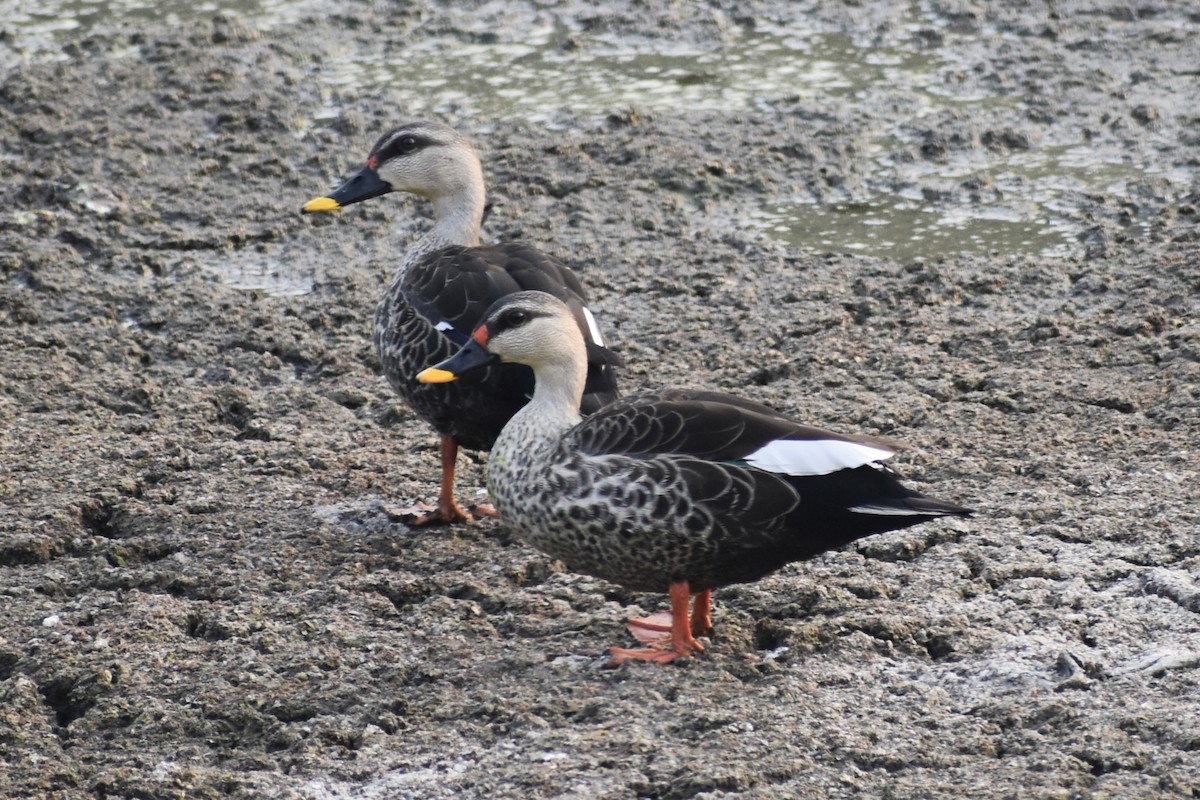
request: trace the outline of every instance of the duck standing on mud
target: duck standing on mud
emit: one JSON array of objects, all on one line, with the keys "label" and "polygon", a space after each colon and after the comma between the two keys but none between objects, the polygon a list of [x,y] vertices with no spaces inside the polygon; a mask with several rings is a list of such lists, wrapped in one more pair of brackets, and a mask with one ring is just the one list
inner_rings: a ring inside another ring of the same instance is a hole
[{"label": "duck standing on mud", "polygon": [[555,297],[534,290],[505,296],[492,307],[459,353],[418,375],[423,384],[451,384],[499,361],[531,366],[537,383],[532,401],[513,416],[493,446],[488,464],[488,487],[499,514],[522,539],[576,570],[640,591],[668,593],[671,601],[671,625],[634,620],[649,648],[611,650],[614,664],[633,658],[665,663],[703,648],[695,638],[711,630],[711,591],[726,585],[757,580],[788,563],[805,559],[866,536],[898,529],[940,517],[970,515],[969,509],[907,490],[883,461],[894,454],[882,442],[805,427],[758,403],[714,392],[675,391],[617,401],[582,419],[579,411],[588,376],[586,343],[570,309]]},{"label": "duck standing on mud", "polygon": [[[408,250],[377,310],[373,337],[384,374],[395,391],[440,434],[441,486],[437,507],[416,506],[411,515],[417,524],[472,519],[454,498],[454,476],[458,449],[489,450],[507,421],[527,402],[533,391],[533,374],[525,365],[496,363],[451,385],[425,385],[415,380],[416,372],[455,353],[495,301],[516,291],[537,289],[564,301],[588,349],[587,376],[583,388],[582,413],[591,413],[616,397],[615,356],[606,350],[577,276],[560,261],[527,244],[512,242],[480,247],[480,228],[486,200],[481,162],[469,141],[455,130],[439,122],[421,121],[402,125],[383,135],[371,150],[365,166],[331,194],[311,200],[301,209],[304,213],[329,212],[394,191],[408,192],[431,200],[436,224]],[[476,513],[495,514],[487,506],[477,506]]]}]

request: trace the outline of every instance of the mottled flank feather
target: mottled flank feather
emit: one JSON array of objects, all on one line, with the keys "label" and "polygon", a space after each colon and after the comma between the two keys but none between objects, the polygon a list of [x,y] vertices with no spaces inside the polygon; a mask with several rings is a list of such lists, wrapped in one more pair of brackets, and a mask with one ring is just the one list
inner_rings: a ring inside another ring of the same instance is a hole
[{"label": "mottled flank feather", "polygon": [[[877,445],[800,425],[776,414],[767,415],[711,392],[696,400],[677,390],[667,400],[648,395],[612,404],[564,431],[547,432],[534,411],[514,418],[494,449],[488,483],[498,509],[531,544],[563,560],[571,569],[601,577],[639,591],[666,592],[671,583],[686,580],[694,592],[757,579],[790,562],[807,558],[871,534],[898,529],[940,516],[965,514],[963,507],[926,498],[905,488],[880,459],[891,455]],[[881,456],[823,474],[794,475],[749,464],[748,457],[769,443],[826,441],[854,444]]]}]

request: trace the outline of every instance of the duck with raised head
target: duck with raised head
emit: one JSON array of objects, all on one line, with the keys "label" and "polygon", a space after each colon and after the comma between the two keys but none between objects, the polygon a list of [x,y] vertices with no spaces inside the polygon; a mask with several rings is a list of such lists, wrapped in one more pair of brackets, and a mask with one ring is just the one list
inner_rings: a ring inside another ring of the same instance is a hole
[{"label": "duck with raised head", "polygon": [[637,636],[650,647],[611,650],[614,664],[633,659],[667,662],[703,649],[697,638],[711,629],[711,591],[731,584],[754,581],[786,565],[868,536],[947,516],[970,516],[969,509],[910,491],[884,463],[894,452],[877,439],[839,434],[802,425],[761,404],[720,393],[677,390],[615,401],[584,419],[579,412],[587,377],[586,345],[571,312],[560,300],[539,291],[524,291],[503,297],[490,309],[465,346],[453,357],[419,374],[419,381],[434,384],[457,381],[497,361],[531,366],[537,381],[533,399],[508,421],[488,460],[488,488],[500,516],[525,542],[563,561],[569,569],[599,577],[636,591],[668,593],[671,603],[670,625],[634,620],[636,628],[663,628],[658,642],[650,632]]},{"label": "duck with raised head", "polygon": [[[302,209],[304,213],[329,212],[391,192],[409,192],[432,201],[435,224],[408,250],[376,312],[373,336],[383,373],[397,394],[440,434],[441,488],[436,508],[417,506],[409,516],[415,523],[450,522],[473,518],[455,499],[454,474],[459,449],[489,450],[507,421],[527,402],[533,391],[533,374],[526,365],[496,363],[451,385],[426,385],[414,379],[419,371],[454,354],[496,300],[521,290],[541,290],[564,302],[589,351],[581,410],[587,415],[617,397],[613,354],[606,350],[577,275],[561,261],[528,244],[512,242],[480,246],[480,228],[485,205],[485,189],[481,161],[468,139],[450,127],[439,122],[419,121],[399,126],[380,137],[369,153],[365,166],[329,195],[310,200]],[[494,514],[488,506],[476,506],[476,513]]]}]

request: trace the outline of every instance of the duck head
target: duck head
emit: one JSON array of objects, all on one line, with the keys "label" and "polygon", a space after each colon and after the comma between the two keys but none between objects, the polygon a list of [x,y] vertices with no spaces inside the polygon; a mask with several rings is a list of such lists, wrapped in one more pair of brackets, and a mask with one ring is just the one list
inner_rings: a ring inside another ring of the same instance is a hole
[{"label": "duck head", "polygon": [[464,205],[464,196],[469,207],[478,206],[481,214],[483,203],[483,175],[478,156],[468,140],[448,125],[430,121],[419,121],[400,126],[383,135],[371,149],[364,167],[345,181],[334,192],[311,200],[303,206],[302,213],[330,212],[392,192],[407,192],[433,200],[437,214],[442,201],[458,209]]},{"label": "duck head", "polygon": [[578,325],[566,304],[551,295],[538,291],[524,291],[505,296],[492,305],[481,324],[474,330],[468,343],[454,356],[421,372],[416,378],[423,383],[443,383],[453,381],[463,374],[499,361],[528,365],[537,373],[548,367],[577,367],[586,371],[587,349]]}]

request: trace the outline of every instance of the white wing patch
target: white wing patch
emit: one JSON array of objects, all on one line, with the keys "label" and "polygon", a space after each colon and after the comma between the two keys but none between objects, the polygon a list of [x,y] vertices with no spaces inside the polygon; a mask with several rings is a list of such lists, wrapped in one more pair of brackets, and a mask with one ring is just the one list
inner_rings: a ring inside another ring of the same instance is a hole
[{"label": "white wing patch", "polygon": [[763,470],[795,476],[811,476],[828,474],[844,469],[852,469],[892,457],[894,453],[884,448],[857,442],[831,439],[818,440],[780,439],[770,442],[745,458],[746,462]]},{"label": "white wing patch", "polygon": [[583,307],[583,313],[586,320],[589,332],[595,344],[603,347],[604,343],[596,322],[592,313],[587,307]]},{"label": "white wing patch", "polygon": [[444,332],[450,330],[454,330],[454,326],[447,321],[442,320],[436,324],[435,329],[440,332]]},{"label": "white wing patch", "polygon": [[848,508],[847,510],[853,513],[865,514],[879,516],[927,516],[936,515],[938,512],[922,511],[914,509],[875,505],[857,505]]}]

